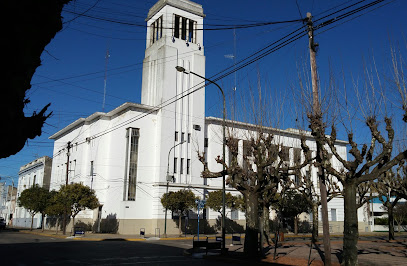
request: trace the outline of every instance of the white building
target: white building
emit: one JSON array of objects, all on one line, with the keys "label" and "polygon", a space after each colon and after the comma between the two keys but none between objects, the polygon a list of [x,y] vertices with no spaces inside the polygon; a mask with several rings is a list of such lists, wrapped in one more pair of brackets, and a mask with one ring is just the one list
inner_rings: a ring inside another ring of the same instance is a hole
[{"label": "white building", "polygon": [[14,187],[10,185],[7,186],[5,182],[4,183],[0,183],[0,217],[4,218],[6,225],[11,225],[16,204],[16,200],[17,188]]},{"label": "white building", "polygon": [[[17,191],[17,199],[24,190],[30,188],[35,185],[49,189],[50,187],[52,160],[52,159],[47,156],[43,156],[21,167],[20,167],[18,184]],[[15,208],[13,220],[13,227],[31,227],[31,214],[24,208],[17,205]],[[33,228],[40,228],[42,219],[41,214],[35,214],[33,222]]]},{"label": "white building", "polygon": [[[142,227],[147,234],[163,233],[165,216],[160,198],[167,190],[172,191],[188,188],[201,197],[209,191],[223,188],[221,179],[201,179],[202,165],[197,156],[197,151],[206,151],[209,169],[213,171],[220,170],[220,166],[212,159],[222,154],[221,119],[215,118],[205,118],[205,87],[191,94],[187,93],[203,84],[203,80],[195,75],[176,72],[177,65],[205,77],[205,61],[202,30],[204,15],[202,6],[188,0],[159,0],[149,11],[147,18],[147,32],[145,58],[143,64],[142,97],[141,104],[125,103],[108,113],[98,112],[86,118],[81,118],[49,137],[55,140],[51,182],[51,189],[57,189],[66,182],[66,164],[69,163],[68,182],[80,182],[94,189],[102,205],[98,210],[90,210],[80,213],[76,219],[88,223],[93,223],[110,215],[117,218],[119,225],[119,233],[138,234]],[[293,130],[280,130],[268,129],[280,137],[275,139],[288,147],[300,148],[300,132]],[[343,221],[343,200],[338,198],[328,204],[332,220]],[[237,123],[236,129],[243,138],[252,130],[251,124]],[[178,230],[169,213],[168,217],[167,234],[176,233]],[[244,225],[244,213],[228,213],[229,217]],[[205,215],[212,225],[219,214],[206,209]],[[346,147],[344,142],[338,142],[340,152],[346,159]],[[167,171],[175,177],[167,185]],[[313,140],[309,136],[308,141],[311,148],[316,149]],[[316,169],[311,169],[312,175],[316,180]],[[240,194],[231,188],[227,189],[235,194]],[[68,161],[68,142],[70,146]]]}]

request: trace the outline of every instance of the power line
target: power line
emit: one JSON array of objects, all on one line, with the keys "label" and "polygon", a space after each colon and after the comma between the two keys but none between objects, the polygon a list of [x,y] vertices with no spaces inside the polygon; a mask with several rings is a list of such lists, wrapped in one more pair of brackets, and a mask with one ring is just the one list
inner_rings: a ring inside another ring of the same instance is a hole
[{"label": "power line", "polygon": [[[215,82],[255,62],[297,40],[307,35],[305,30],[301,31],[300,32],[301,28],[299,28],[262,49],[247,57],[239,62],[240,66],[234,67],[230,67],[214,75],[214,77],[219,76],[212,81],[216,81]],[[100,137],[106,134],[122,127],[130,123],[140,119],[165,107],[189,95],[206,86],[206,84],[202,85],[199,85],[203,83],[202,81],[201,83],[189,89],[188,93],[183,92],[179,98],[179,94],[171,98],[162,104],[158,106],[154,107],[149,111],[133,118],[126,120],[110,129],[102,131],[94,135],[93,135],[92,139]],[[317,29],[327,26],[327,25],[335,23],[340,20],[360,12],[370,7],[385,1],[386,0],[378,0],[363,6],[350,11],[339,16],[333,19],[328,20],[320,24]],[[355,5],[354,3],[353,5],[346,7],[340,10],[347,9]],[[334,12],[329,15],[322,17],[325,18],[331,15],[339,12]],[[82,145],[85,141],[77,143]],[[230,71],[226,72],[226,70],[232,69]],[[223,75],[219,75],[224,72],[225,72]],[[194,89],[196,86],[200,86],[198,87]],[[364,1],[360,1],[359,3]],[[292,34],[297,33],[294,35]]]}]

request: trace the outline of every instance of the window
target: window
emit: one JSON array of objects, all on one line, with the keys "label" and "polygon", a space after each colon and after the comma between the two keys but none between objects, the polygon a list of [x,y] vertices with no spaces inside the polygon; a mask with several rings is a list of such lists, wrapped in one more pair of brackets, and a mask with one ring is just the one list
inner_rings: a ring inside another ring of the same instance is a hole
[{"label": "window", "polygon": [[252,153],[250,142],[251,141],[245,140],[243,140],[243,169],[245,170],[249,169],[250,166],[251,168],[250,156],[251,158],[253,154]]},{"label": "window", "polygon": [[185,134],[183,131],[181,134],[181,142],[184,142],[185,140]]},{"label": "window", "polygon": [[182,16],[181,31],[181,38],[182,40],[186,40],[187,24],[187,19],[183,17]]},{"label": "window", "polygon": [[231,213],[231,220],[238,220],[238,212],[240,211],[236,210],[232,210]]},{"label": "window", "polygon": [[194,33],[194,32],[196,28],[196,21],[183,17],[174,14],[174,29],[173,36],[176,38],[182,38],[180,39],[185,40],[188,42],[196,43],[196,37]]},{"label": "window", "polygon": [[151,44],[155,43],[155,42],[161,38],[162,38],[163,22],[163,15],[156,20],[156,21],[152,23],[150,27],[151,27]]},{"label": "window", "polygon": [[173,36],[176,38],[179,38],[179,26],[180,16],[176,15],[175,14],[174,21],[174,32]]},{"label": "window", "polygon": [[178,131],[175,131],[175,141],[178,141]]},{"label": "window", "polygon": [[36,175],[34,175],[33,182],[33,187],[36,183]]},{"label": "window", "polygon": [[208,138],[205,138],[204,141],[204,147],[208,147]]},{"label": "window", "polygon": [[177,159],[175,156],[174,161],[174,166],[173,164],[174,169],[174,173],[177,173]]},{"label": "window", "polygon": [[91,161],[90,164],[90,176],[92,177],[94,174],[94,161]]},{"label": "window", "polygon": [[336,209],[331,209],[331,221],[337,221],[336,213]]},{"label": "window", "polygon": [[191,141],[191,135],[192,134],[188,133],[187,140],[188,143],[192,142]]},{"label": "window", "polygon": [[193,35],[194,29],[194,21],[190,20],[189,19],[188,35],[188,42],[193,42],[194,34]]},{"label": "window", "polygon": [[283,146],[281,149],[280,158],[282,160],[285,162],[289,162],[289,149],[291,148]]},{"label": "window", "polygon": [[190,174],[190,159],[187,159],[187,174]]},{"label": "window", "polygon": [[184,158],[181,158],[180,165],[180,174],[183,174],[183,170]]},{"label": "window", "polygon": [[297,174],[296,176],[295,174],[294,179],[294,183],[297,185],[299,185],[299,181],[300,179]]},{"label": "window", "polygon": [[293,148],[294,152],[294,164],[296,165],[300,165],[301,163],[301,149],[299,148]]},{"label": "window", "polygon": [[137,173],[138,154],[139,140],[139,129],[133,128],[129,128],[128,130],[129,138],[130,136],[129,143],[129,151],[128,172],[128,187],[127,200],[131,201],[135,201],[136,195]]}]

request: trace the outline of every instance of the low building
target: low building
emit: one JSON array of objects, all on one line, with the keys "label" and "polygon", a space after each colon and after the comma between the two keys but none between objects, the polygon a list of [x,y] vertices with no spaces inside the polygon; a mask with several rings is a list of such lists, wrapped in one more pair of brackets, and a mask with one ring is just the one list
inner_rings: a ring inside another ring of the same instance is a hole
[{"label": "low building", "polygon": [[[17,191],[17,199],[24,190],[30,188],[35,185],[49,189],[50,187],[51,175],[52,163],[52,159],[47,156],[43,156],[21,167],[20,167],[18,184]],[[24,227],[28,228],[31,227],[31,214],[24,208],[17,205],[15,208],[13,219],[13,227]],[[41,214],[35,214],[33,222],[33,228],[40,228],[42,223],[42,219]]]}]

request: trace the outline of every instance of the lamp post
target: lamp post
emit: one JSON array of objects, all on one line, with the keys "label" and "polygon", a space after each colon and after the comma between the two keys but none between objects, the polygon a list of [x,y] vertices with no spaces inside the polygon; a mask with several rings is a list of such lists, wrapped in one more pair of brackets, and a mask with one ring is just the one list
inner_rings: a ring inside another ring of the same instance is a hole
[{"label": "lamp post", "polygon": [[[211,80],[205,77],[191,71],[187,70],[183,67],[179,66],[176,66],[176,70],[179,72],[182,72],[186,74],[192,74],[201,78],[217,86],[221,92],[222,93],[223,101],[223,121],[222,125],[223,135],[223,142],[222,140],[223,148],[223,160],[225,160],[225,130],[226,110],[226,106],[225,95],[223,90],[218,84]],[[222,252],[226,251],[225,250],[225,166],[223,163],[222,178]]]},{"label": "lamp post", "polygon": [[[170,154],[173,149],[177,146],[182,144],[186,141],[183,141],[175,145],[171,148],[170,149],[168,153],[167,166],[166,178],[167,182],[166,189],[166,194],[168,194],[169,186],[169,181],[171,178],[169,174],[169,164]],[[167,236],[166,230],[167,228],[167,213],[168,209],[166,207],[165,212],[165,218],[164,233],[163,237],[166,238]]]}]

